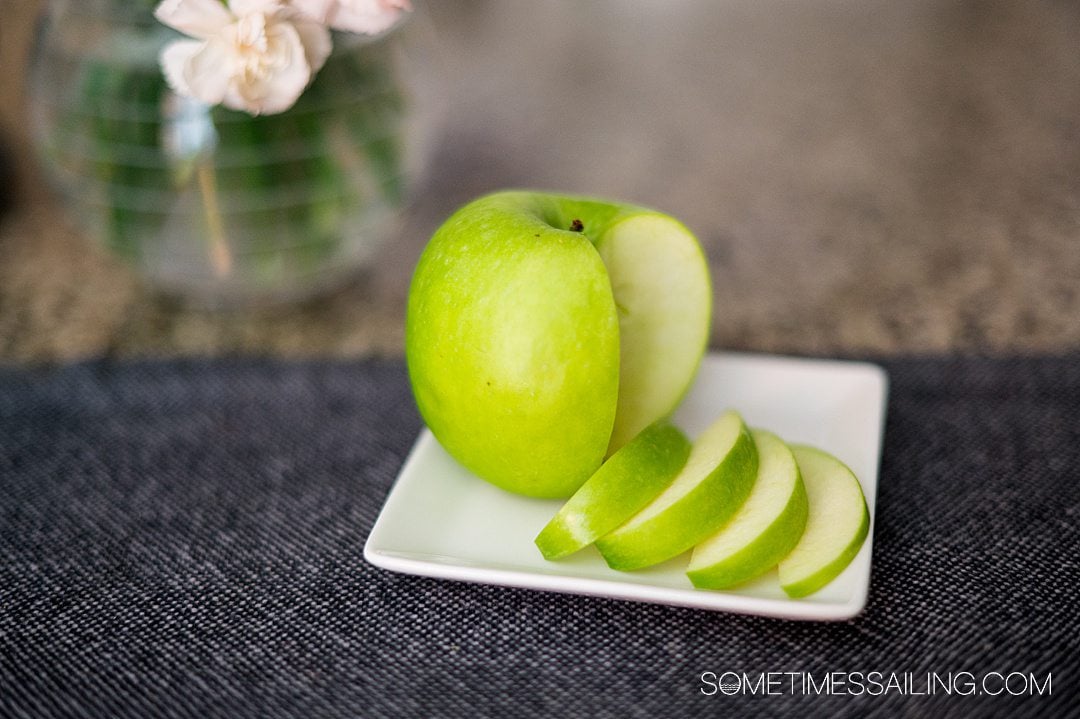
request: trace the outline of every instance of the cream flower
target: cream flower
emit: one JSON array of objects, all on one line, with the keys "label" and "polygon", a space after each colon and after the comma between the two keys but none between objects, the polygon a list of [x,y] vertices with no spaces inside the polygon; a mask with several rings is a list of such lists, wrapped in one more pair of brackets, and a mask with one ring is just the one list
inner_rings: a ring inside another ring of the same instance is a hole
[{"label": "cream flower", "polygon": [[384,31],[393,25],[404,12],[411,10],[410,0],[292,0],[291,5],[309,17],[334,29],[353,33],[376,34]]},{"label": "cream flower", "polygon": [[255,114],[279,113],[292,106],[329,55],[332,44],[328,30],[317,22],[296,12],[279,0],[230,0],[227,6],[216,0],[163,0],[154,12],[158,20],[195,39],[174,41],[162,51],[161,64],[170,86],[179,94],[192,97],[210,105],[223,104],[227,107]]}]

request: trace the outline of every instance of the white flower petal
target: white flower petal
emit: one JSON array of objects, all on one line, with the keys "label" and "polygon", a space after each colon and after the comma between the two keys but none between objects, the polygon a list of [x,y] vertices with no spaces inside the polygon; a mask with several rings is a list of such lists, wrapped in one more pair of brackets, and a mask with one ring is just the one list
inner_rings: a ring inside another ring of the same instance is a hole
[{"label": "white flower petal", "polygon": [[215,105],[221,103],[226,93],[232,72],[232,60],[229,46],[219,39],[213,38],[203,44],[199,51],[189,58],[185,64],[183,77],[190,91],[190,95],[209,105]]},{"label": "white flower petal", "polygon": [[247,96],[254,94],[250,87],[245,87],[242,83],[236,82],[231,82],[221,103],[227,108],[238,111],[246,112],[252,115],[259,115],[261,110],[261,96]]},{"label": "white flower petal", "polygon": [[205,43],[198,40],[176,40],[165,46],[160,54],[160,63],[165,77],[170,87],[178,94],[191,97],[192,93],[185,77],[185,69],[191,58],[201,51]]},{"label": "white flower petal", "polygon": [[274,15],[284,10],[287,4],[281,0],[229,0],[229,8],[233,14],[239,16],[257,13],[265,13],[270,15]]},{"label": "white flower petal", "polygon": [[306,60],[312,74],[318,71],[324,64],[332,49],[332,40],[330,32],[321,24],[303,19],[297,18],[292,23],[299,36],[304,48]]},{"label": "white flower petal", "polygon": [[275,26],[273,42],[276,50],[280,46],[284,52],[287,47],[287,58],[285,58],[264,91],[262,113],[271,114],[282,112],[292,107],[311,81],[313,71],[307,60],[307,52],[296,27],[287,23],[280,23]]},{"label": "white flower petal", "polygon": [[[160,17],[176,22],[186,30],[204,35],[203,41],[181,41],[170,44],[162,53],[161,62],[165,76],[177,92],[209,104],[221,104],[254,114],[282,112],[293,105],[310,82],[313,72],[321,68],[331,50],[332,42],[328,28],[277,0],[230,0],[228,9],[212,0],[168,0],[159,6]],[[212,27],[205,21],[209,16],[221,22]],[[206,2],[215,3],[215,11],[207,10]]]},{"label": "white flower petal", "polygon": [[302,15],[322,25],[326,25],[330,11],[336,4],[338,0],[291,0],[290,7]]},{"label": "white flower petal", "polygon": [[330,24],[334,29],[363,34],[379,34],[395,24],[403,12],[411,10],[410,0],[338,0],[337,4],[331,11],[328,17]]},{"label": "white flower petal", "polygon": [[393,9],[403,12],[411,12],[412,8],[410,0],[377,0],[378,3],[383,6],[384,10]]},{"label": "white flower petal", "polygon": [[230,108],[244,110],[253,114],[273,114],[282,112],[292,107],[307,86],[311,78],[311,70],[306,59],[305,48],[295,27],[290,22],[278,21],[267,27],[268,53],[264,60],[265,75],[236,75],[228,86],[223,103]]},{"label": "white flower petal", "polygon": [[200,39],[206,39],[218,33],[227,25],[233,21],[233,17],[220,0],[163,0],[156,8],[154,14],[160,22],[188,35]]}]

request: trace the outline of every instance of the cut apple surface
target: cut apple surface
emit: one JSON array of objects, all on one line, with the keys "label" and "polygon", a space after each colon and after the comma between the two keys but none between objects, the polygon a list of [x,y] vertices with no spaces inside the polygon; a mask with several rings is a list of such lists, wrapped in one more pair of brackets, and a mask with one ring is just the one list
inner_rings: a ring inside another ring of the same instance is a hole
[{"label": "cut apple surface", "polygon": [[727,411],[696,439],[684,468],[660,495],[623,525],[597,541],[596,545],[609,565],[616,570],[632,570],[654,565],[681,554],[718,530],[738,509],[750,493],[757,472],[758,456],[753,440],[740,415],[734,411]]},{"label": "cut apple surface", "polygon": [[752,430],[752,434],[759,456],[758,472],[751,494],[727,524],[717,533],[695,547],[687,572],[692,583],[699,588],[722,589],[731,587],[749,580],[776,566],[798,542],[806,525],[808,506],[807,496],[795,458],[785,443],[774,434],[761,430]]},{"label": "cut apple surface", "polygon": [[623,523],[639,511],[667,487],[685,464],[690,451],[691,444],[682,432],[666,421],[659,421],[649,426],[609,458],[600,468],[568,501],[536,537],[535,542],[547,560],[558,559],[584,548]]},{"label": "cut apple surface", "polygon": [[793,446],[792,450],[801,472],[806,490],[809,508],[805,530],[797,545],[778,565],[781,588],[791,597],[802,597],[816,592],[837,577],[858,553],[869,531],[869,513],[860,483],[848,467],[831,455],[819,449],[803,446]]},{"label": "cut apple surface", "polygon": [[656,419],[670,414],[687,391],[696,373],[708,340],[711,310],[711,291],[706,261],[694,236],[680,223],[672,218],[654,213],[633,216],[617,223],[596,241],[611,281],[620,327],[620,383],[616,417],[608,452],[616,450]]}]

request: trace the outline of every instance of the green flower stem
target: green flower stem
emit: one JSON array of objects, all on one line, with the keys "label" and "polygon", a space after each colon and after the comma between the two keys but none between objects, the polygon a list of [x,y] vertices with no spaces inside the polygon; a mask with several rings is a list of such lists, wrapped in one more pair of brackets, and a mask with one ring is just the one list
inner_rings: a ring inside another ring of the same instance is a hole
[{"label": "green flower stem", "polygon": [[227,276],[231,273],[233,265],[232,255],[227,238],[218,201],[218,195],[215,171],[210,161],[200,161],[197,172],[198,182],[203,201],[203,205],[208,231],[207,239],[213,271],[216,276],[221,277]]}]

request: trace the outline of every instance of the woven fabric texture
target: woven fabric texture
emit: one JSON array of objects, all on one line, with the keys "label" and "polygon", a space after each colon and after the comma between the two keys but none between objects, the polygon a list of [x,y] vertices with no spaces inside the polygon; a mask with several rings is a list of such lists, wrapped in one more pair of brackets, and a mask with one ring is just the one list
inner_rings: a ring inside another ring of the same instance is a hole
[{"label": "woven fabric texture", "polygon": [[[362,546],[420,425],[401,362],[299,363],[249,360],[89,363],[48,370],[0,369],[0,715],[19,717],[497,717],[892,716],[1079,716],[1080,695],[1080,356],[1024,359],[927,358],[886,361],[892,384],[876,518],[871,597],[864,615],[845,623],[804,623],[416,578],[375,569],[362,559]],[[774,696],[703,694],[702,672],[762,672],[911,672],[917,691],[926,672],[1021,673],[1053,678],[1049,693],[1037,696],[905,694],[823,696],[785,689]]]}]

